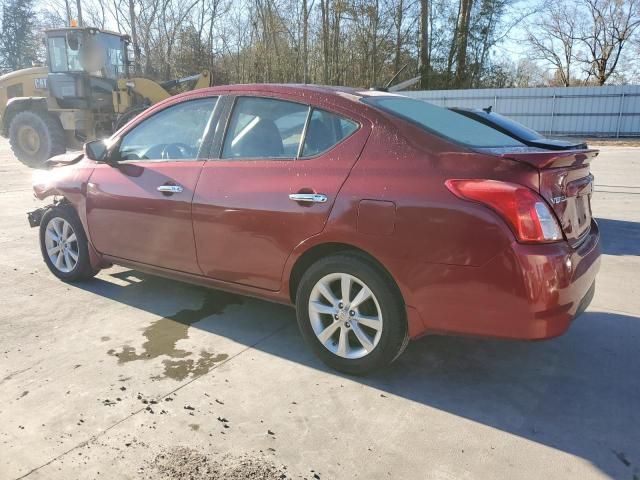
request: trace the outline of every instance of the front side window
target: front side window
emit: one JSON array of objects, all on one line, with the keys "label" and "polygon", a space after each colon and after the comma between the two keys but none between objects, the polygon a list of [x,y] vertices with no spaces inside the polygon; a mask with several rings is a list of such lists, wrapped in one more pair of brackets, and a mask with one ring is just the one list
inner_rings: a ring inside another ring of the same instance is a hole
[{"label": "front side window", "polygon": [[217,98],[207,98],[188,101],[167,108],[141,122],[124,136],[119,147],[119,160],[181,160],[197,158],[201,146],[207,131]]},{"label": "front side window", "polygon": [[308,106],[286,101],[268,98],[250,97],[240,97],[236,101],[226,134],[223,147],[222,158],[228,159],[235,158],[296,158],[309,110]]},{"label": "front side window", "polygon": [[335,145],[349,136],[358,129],[358,124],[348,119],[332,113],[318,109],[314,109],[311,116],[305,137],[304,145],[302,155],[304,157],[314,156],[328,150]]},{"label": "front side window", "polygon": [[521,147],[525,145],[517,140],[489,126],[452,111],[426,102],[405,97],[388,95],[366,98],[364,102],[400,118],[407,120],[433,133],[463,145],[480,148],[505,147]]}]

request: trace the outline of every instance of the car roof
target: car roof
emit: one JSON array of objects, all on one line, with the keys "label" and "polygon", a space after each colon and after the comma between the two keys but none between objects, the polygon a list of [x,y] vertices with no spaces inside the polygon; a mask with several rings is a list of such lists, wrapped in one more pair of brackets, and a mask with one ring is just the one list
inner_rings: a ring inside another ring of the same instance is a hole
[{"label": "car roof", "polygon": [[246,84],[224,85],[210,87],[200,90],[201,93],[218,94],[240,94],[247,93],[258,94],[262,93],[281,94],[310,100],[320,101],[331,98],[337,103],[356,103],[361,104],[360,100],[365,97],[382,96],[398,96],[395,94],[381,91],[362,88],[308,84],[271,84],[259,83],[257,84]]},{"label": "car roof", "polygon": [[[371,108],[360,101],[363,97],[386,96],[398,96],[397,94],[374,90],[361,89],[349,87],[330,86],[306,84],[238,84],[214,86],[185,92],[177,95],[171,96],[164,100],[153,105],[137,117],[137,121],[130,125],[136,124],[166,107],[196,98],[221,95],[241,95],[245,94],[256,95],[264,94],[277,96],[282,95],[288,100],[293,101],[298,100],[302,103],[340,107],[357,114],[362,114]],[[126,125],[113,135],[128,129]]]}]

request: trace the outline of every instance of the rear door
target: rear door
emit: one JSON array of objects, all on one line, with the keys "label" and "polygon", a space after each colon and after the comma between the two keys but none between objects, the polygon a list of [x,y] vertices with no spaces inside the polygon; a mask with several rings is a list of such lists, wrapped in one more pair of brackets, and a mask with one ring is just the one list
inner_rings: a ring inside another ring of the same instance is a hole
[{"label": "rear door", "polygon": [[87,202],[87,219],[92,242],[99,252],[115,257],[170,269],[192,273],[201,273],[197,264],[191,212],[191,203],[198,178],[204,162],[199,157],[199,151],[207,132],[216,104],[216,98],[206,97],[182,102],[164,109],[136,125],[121,138],[118,149],[113,154],[119,161],[115,167],[102,163],[97,165],[88,183]]},{"label": "rear door", "polygon": [[193,203],[194,228],[199,264],[205,275],[221,280],[272,290],[280,290],[282,273],[286,259],[299,243],[322,231],[339,190],[364,147],[370,128],[344,115],[335,115],[292,100],[251,96],[235,97],[224,138],[220,138],[220,154],[205,163],[196,190]]}]

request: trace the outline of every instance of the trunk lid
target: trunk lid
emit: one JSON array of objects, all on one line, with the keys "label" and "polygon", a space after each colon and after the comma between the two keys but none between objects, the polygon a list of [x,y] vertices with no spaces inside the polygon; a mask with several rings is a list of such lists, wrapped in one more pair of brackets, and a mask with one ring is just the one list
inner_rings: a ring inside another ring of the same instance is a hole
[{"label": "trunk lid", "polygon": [[591,205],[591,198],[593,190],[593,176],[590,172],[590,162],[600,152],[590,149],[566,151],[523,151],[503,153],[502,157],[529,164],[539,170],[540,193],[548,202],[556,214],[562,229],[570,245],[576,246],[585,238],[590,229],[592,216]]}]

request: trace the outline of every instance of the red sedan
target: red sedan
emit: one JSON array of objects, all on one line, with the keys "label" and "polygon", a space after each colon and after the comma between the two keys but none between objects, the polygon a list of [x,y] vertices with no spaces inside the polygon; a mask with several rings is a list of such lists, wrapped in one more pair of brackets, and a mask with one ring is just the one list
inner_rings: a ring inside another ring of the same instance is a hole
[{"label": "red sedan", "polygon": [[598,227],[591,214],[592,177],[589,164],[598,151],[585,149],[560,151],[531,147],[497,129],[456,112],[402,96],[355,89],[282,85],[246,85],[209,88],[172,98],[149,109],[109,139],[86,144],[85,157],[47,172],[34,182],[37,198],[55,197],[54,204],[30,213],[31,224],[39,225],[43,259],[54,274],[66,282],[86,279],[114,263],[167,277],[295,305],[301,333],[314,351],[330,366],[349,373],[363,373],[390,363],[401,354],[410,339],[429,333],[467,334],[520,339],[544,339],[562,334],[589,303],[593,295],[600,254]]}]

